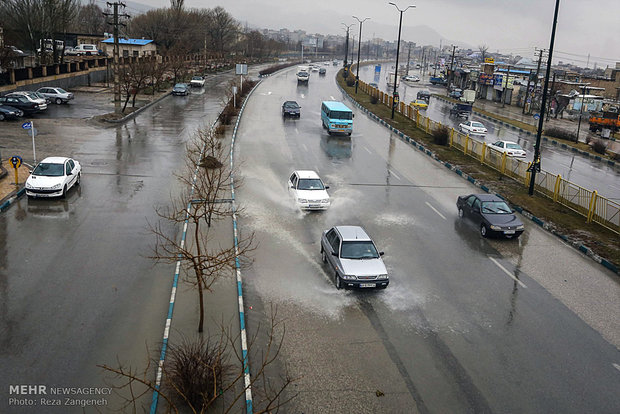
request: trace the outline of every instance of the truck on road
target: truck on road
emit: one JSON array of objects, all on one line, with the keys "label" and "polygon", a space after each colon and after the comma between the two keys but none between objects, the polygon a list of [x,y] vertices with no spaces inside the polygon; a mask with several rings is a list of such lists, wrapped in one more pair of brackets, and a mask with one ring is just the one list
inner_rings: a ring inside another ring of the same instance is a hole
[{"label": "truck on road", "polygon": [[603,129],[608,129],[614,132],[620,130],[620,117],[618,112],[604,111],[605,112],[592,113],[589,119],[589,129],[594,132],[599,131]]}]

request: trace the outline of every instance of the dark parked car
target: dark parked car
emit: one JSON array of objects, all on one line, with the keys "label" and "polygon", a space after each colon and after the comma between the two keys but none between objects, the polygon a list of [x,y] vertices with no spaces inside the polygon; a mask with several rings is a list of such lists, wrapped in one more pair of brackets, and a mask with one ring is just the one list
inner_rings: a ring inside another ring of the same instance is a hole
[{"label": "dark parked car", "polygon": [[324,68],[320,68],[319,71],[319,75],[325,75],[326,73],[326,69]]},{"label": "dark parked car", "polygon": [[21,117],[25,113],[19,109],[9,106],[4,105],[0,105],[0,121],[11,119],[15,119]]},{"label": "dark parked car", "polygon": [[515,214],[505,201],[496,195],[488,194],[474,194],[458,197],[457,202],[458,214],[460,218],[469,218],[479,227],[480,233],[484,238],[493,235],[518,238],[524,232],[524,226],[522,222]]},{"label": "dark parked car", "polygon": [[190,93],[188,85],[184,83],[177,83],[174,87],[172,91],[173,96],[174,95],[185,96],[189,94]]},{"label": "dark parked car", "polygon": [[285,117],[287,116],[300,118],[300,108],[301,108],[296,101],[285,101],[282,106],[282,116]]},{"label": "dark parked car", "polygon": [[[43,110],[38,103],[33,101],[25,96],[5,96],[0,98],[0,105],[5,105],[13,107],[21,110],[26,114],[31,114],[39,112]],[[45,107],[47,106],[45,103]]]},{"label": "dark parked car", "polygon": [[426,101],[428,103],[429,103],[431,95],[430,91],[426,90],[422,90],[417,92],[416,98],[419,99]]},{"label": "dark parked car", "polygon": [[329,264],[334,272],[334,282],[337,289],[346,288],[387,288],[389,281],[387,270],[381,258],[384,252],[379,252],[372,240],[361,226],[337,226],[323,232],[321,239],[321,254],[323,262]]}]

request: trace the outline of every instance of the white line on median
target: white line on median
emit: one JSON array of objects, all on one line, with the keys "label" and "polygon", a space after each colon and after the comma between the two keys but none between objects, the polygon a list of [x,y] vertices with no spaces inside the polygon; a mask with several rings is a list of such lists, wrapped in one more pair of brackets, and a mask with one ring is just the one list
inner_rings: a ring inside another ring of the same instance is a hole
[{"label": "white line on median", "polygon": [[488,258],[502,270],[511,278],[517,282],[521,287],[526,288],[528,287],[523,283],[511,273],[496,260],[494,258],[490,257]]},{"label": "white line on median", "polygon": [[612,364],[616,369],[620,371],[620,365],[615,363],[612,363]]},{"label": "white line on median", "polygon": [[305,151],[308,151],[308,149],[306,145],[304,144],[302,144],[302,148],[303,147]]},{"label": "white line on median", "polygon": [[372,154],[372,153],[366,146],[362,147],[370,154]]},{"label": "white line on median", "polygon": [[333,101],[335,101],[335,98],[332,96],[330,96],[330,99]]},{"label": "white line on median", "polygon": [[439,215],[442,219],[446,220],[446,217],[442,214],[435,208],[429,203],[427,202],[425,202],[426,205]]},{"label": "white line on median", "polygon": [[388,172],[392,175],[399,180],[401,180],[399,176],[392,171],[393,170],[388,169]]}]

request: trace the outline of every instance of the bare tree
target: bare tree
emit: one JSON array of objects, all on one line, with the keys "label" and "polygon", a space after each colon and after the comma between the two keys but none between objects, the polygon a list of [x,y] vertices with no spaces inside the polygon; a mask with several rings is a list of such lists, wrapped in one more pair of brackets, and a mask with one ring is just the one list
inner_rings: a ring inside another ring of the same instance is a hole
[{"label": "bare tree", "polygon": [[132,99],[132,107],[135,107],[136,98],[137,94],[145,88],[149,79],[151,78],[153,71],[152,59],[145,57],[141,58],[129,58],[129,62],[126,62],[121,68],[119,72],[120,76],[120,81],[121,91],[125,96],[125,100],[122,110],[124,114],[130,98]]},{"label": "bare tree", "polygon": [[210,37],[213,50],[223,54],[226,50],[227,46],[235,43],[235,38],[239,30],[238,24],[235,20],[226,10],[219,6],[209,11],[209,23],[207,31]]},{"label": "bare tree", "polygon": [[[204,291],[210,291],[213,284],[218,278],[232,274],[236,266],[236,258],[245,258],[253,249],[253,234],[238,240],[238,246],[223,247],[209,231],[214,218],[220,218],[233,215],[229,203],[223,197],[228,191],[232,174],[229,163],[225,162],[225,152],[221,143],[215,136],[214,132],[210,129],[199,130],[193,142],[188,145],[188,158],[187,173],[179,178],[181,182],[187,185],[194,184],[191,204],[186,201],[191,198],[189,192],[184,192],[178,200],[173,200],[170,207],[159,209],[157,213],[161,220],[157,225],[151,225],[151,230],[157,238],[152,258],[159,262],[174,263],[180,260],[185,274],[185,281],[196,287],[198,293],[200,312],[199,317],[198,332],[203,332],[204,320]],[[190,225],[189,232],[192,236],[184,240],[177,240],[176,233],[170,233],[162,223],[182,224],[187,220]]]},{"label": "bare tree", "polygon": [[[220,324],[220,333],[192,340],[183,339],[179,345],[169,344],[170,355],[162,370],[162,387],[158,388],[152,379],[152,374],[151,359],[142,372],[120,364],[116,367],[97,365],[102,369],[113,374],[120,383],[111,385],[124,400],[122,411],[138,412],[140,399],[150,392],[157,392],[166,405],[165,412],[178,413],[186,407],[193,413],[206,413],[222,397],[226,398],[221,405],[223,414],[233,412],[244,398],[246,389],[245,378],[245,366],[250,358],[255,361],[249,386],[254,397],[254,413],[261,414],[274,413],[295,398],[297,393],[287,394],[289,386],[298,379],[293,378],[286,372],[276,380],[267,372],[279,356],[285,336],[285,327],[283,321],[277,319],[277,311],[272,307],[269,330],[264,335],[260,326],[254,335],[248,339],[248,355],[244,355],[237,349],[240,338],[240,332],[233,333],[231,327]],[[259,351],[257,341],[258,336],[266,336],[266,342]],[[229,363],[232,356],[237,364]]]},{"label": "bare tree", "polygon": [[108,26],[102,9],[92,0],[90,0],[88,4],[80,5],[77,14],[77,16],[70,27],[75,31],[81,33],[86,33],[101,34],[105,32]]},{"label": "bare tree", "polygon": [[489,46],[485,44],[477,46],[480,53],[481,61],[484,62],[488,54],[487,54],[489,47]]}]

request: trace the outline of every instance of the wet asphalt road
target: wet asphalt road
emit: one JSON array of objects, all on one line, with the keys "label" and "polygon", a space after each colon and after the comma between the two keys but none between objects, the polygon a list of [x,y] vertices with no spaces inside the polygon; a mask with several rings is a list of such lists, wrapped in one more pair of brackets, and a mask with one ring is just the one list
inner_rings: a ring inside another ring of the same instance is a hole
[{"label": "wet asphalt road", "polygon": [[[542,168],[555,174],[561,174],[563,178],[588,189],[595,190],[601,195],[617,201],[620,200],[620,170],[599,161],[573,153],[570,149],[566,150],[543,140],[542,145]],[[469,118],[483,123],[488,130],[487,136],[475,138],[490,144],[502,139],[519,143],[527,152],[526,160],[532,161],[536,137],[510,128],[474,114]],[[446,102],[432,98],[428,108],[420,113],[457,130],[462,119],[450,116],[449,112],[452,105]],[[408,104],[417,98],[417,92],[424,89],[432,93],[445,94],[445,87],[430,85],[427,75],[421,82],[409,85],[401,82],[398,90],[402,101]],[[391,64],[383,63],[378,83],[374,71],[375,65],[364,66],[360,67],[360,79],[366,82],[376,82],[382,91],[387,91],[386,78]],[[417,74],[417,70],[410,70],[411,73]]]},{"label": "wet asphalt road", "polygon": [[[147,222],[157,223],[155,207],[168,204],[180,186],[173,174],[184,170],[185,141],[198,127],[210,124],[221,110],[224,89],[233,74],[208,77],[206,87],[186,97],[168,97],[125,124],[104,129],[82,120],[105,110],[107,99],[102,95],[78,95],[73,104],[52,107],[53,112],[65,111],[70,119],[42,122],[37,156],[69,155],[81,162],[83,170],[81,185],[70,191],[66,200],[29,200],[24,197],[0,216],[0,344],[1,390],[0,413],[64,413],[83,412],[79,407],[8,406],[8,385],[26,384],[53,387],[106,387],[105,376],[96,364],[118,367],[119,363],[139,370],[145,368],[149,356],[158,356],[174,270],[174,265],[155,265],[149,257],[155,238],[147,229]],[[110,412],[118,401],[113,395],[101,412]],[[8,145],[16,146],[22,135],[15,134]],[[87,99],[88,105],[80,106],[80,99]],[[148,375],[154,377],[155,371],[150,367]],[[147,345],[153,354],[146,355]]]},{"label": "wet asphalt road", "polygon": [[[345,101],[333,78],[337,68],[329,66],[325,78],[313,72],[308,86],[298,86],[292,69],[264,80],[248,103],[239,131],[235,157],[245,180],[236,197],[244,211],[240,218],[241,236],[254,232],[259,245],[252,266],[243,271],[249,333],[266,324],[270,310],[274,305],[286,325],[285,343],[272,376],[284,373],[285,367],[298,380],[287,395],[299,394],[285,411],[292,413],[487,413],[585,412],[614,413],[620,412],[620,285],[618,278],[525,220],[527,229],[519,240],[482,240],[476,228],[456,216],[456,196],[481,191],[410,147],[357,110],[352,138],[328,136],[320,124],[320,101],[333,99]],[[384,259],[392,280],[385,291],[337,291],[330,270],[320,262],[320,233],[333,225],[362,225],[385,254]],[[329,186],[333,205],[324,213],[300,213],[288,195],[285,181],[294,169],[315,169]],[[282,101],[296,99],[302,107],[300,120],[282,120],[280,113]]]}]

